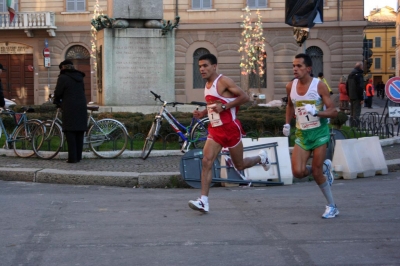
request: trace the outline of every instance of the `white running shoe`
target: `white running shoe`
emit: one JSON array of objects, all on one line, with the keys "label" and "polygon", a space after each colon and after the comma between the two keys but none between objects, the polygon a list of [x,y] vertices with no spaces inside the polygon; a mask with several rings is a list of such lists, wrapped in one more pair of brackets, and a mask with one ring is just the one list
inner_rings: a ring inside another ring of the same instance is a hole
[{"label": "white running shoe", "polygon": [[260,163],[261,163],[265,171],[268,171],[270,169],[271,165],[269,161],[268,155],[266,151],[262,150],[258,154],[261,159]]},{"label": "white running shoe", "polygon": [[190,200],[188,204],[191,209],[203,212],[208,212],[209,210],[209,205],[208,203],[204,203],[199,197],[198,199],[194,201],[195,200]]},{"label": "white running shoe", "polygon": [[337,215],[339,214],[339,210],[338,209],[335,204],[335,206],[326,206],[325,212],[323,213],[322,218],[329,219],[329,218],[333,218]]},{"label": "white running shoe", "polygon": [[325,171],[323,173],[327,178],[329,185],[331,186],[334,181],[334,176],[332,170],[332,164],[331,160],[327,159],[324,162],[324,164],[326,167]]}]

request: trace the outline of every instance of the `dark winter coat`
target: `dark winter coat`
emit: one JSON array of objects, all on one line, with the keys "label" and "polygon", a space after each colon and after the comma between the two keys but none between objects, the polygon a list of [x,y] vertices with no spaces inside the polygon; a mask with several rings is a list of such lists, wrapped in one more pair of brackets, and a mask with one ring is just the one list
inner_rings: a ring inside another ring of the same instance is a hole
[{"label": "dark winter coat", "polygon": [[363,70],[356,68],[355,67],[349,75],[347,80],[346,87],[350,100],[358,100],[363,101],[364,99],[363,93],[364,91],[364,87]]},{"label": "dark winter coat", "polygon": [[87,131],[87,104],[85,94],[83,79],[85,75],[83,72],[73,69],[62,69],[57,81],[57,83],[54,94],[55,99],[54,100],[55,103],[61,103],[62,113],[62,127],[63,131]]},{"label": "dark winter coat", "polygon": [[0,81],[0,108],[4,107],[5,105],[5,101],[3,91],[2,83],[1,82],[1,78]]}]

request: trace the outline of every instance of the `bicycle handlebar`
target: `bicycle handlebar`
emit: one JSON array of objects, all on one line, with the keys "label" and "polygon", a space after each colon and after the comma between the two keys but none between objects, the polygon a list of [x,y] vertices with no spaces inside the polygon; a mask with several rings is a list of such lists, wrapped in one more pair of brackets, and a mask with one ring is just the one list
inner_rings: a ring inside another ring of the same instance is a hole
[{"label": "bicycle handlebar", "polygon": [[174,107],[177,105],[183,105],[186,103],[176,102],[167,102],[162,100],[160,95],[157,94],[152,91],[150,91],[155,97],[155,102],[158,98],[159,101],[168,105],[172,105]]}]

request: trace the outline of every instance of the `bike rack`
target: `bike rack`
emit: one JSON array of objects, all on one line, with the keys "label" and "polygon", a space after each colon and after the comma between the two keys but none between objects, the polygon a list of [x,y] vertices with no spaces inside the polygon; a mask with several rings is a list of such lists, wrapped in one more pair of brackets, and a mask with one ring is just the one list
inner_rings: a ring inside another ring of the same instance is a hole
[{"label": "bike rack", "polygon": [[[216,183],[232,183],[249,185],[254,184],[259,184],[275,186],[278,185],[284,185],[281,179],[277,150],[278,142],[272,142],[274,143],[263,144],[245,147],[244,147],[243,151],[259,150],[269,148],[274,148],[274,150],[276,161],[270,163],[277,166],[278,181],[263,181],[259,180],[243,179],[240,175],[244,176],[244,171],[237,172],[233,166],[221,166],[220,162],[224,155],[230,155],[228,150],[220,152],[216,160],[214,161],[212,169],[212,186]],[[196,188],[201,188],[201,174],[203,153],[203,149],[195,149],[189,151],[182,157],[180,165],[180,171],[186,183],[190,186]],[[227,178],[221,178],[221,169],[226,169],[227,174]]]}]

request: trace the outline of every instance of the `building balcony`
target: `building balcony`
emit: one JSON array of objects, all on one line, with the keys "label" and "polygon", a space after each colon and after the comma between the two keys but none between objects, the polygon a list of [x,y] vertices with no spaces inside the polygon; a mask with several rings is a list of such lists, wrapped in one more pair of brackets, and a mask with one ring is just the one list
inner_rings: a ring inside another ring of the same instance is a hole
[{"label": "building balcony", "polygon": [[46,30],[51,37],[56,36],[55,31],[57,28],[55,25],[55,12],[50,12],[45,11],[43,12],[16,12],[13,20],[10,24],[10,17],[8,12],[0,12],[0,30],[24,30],[28,37],[34,37],[33,30]]}]

